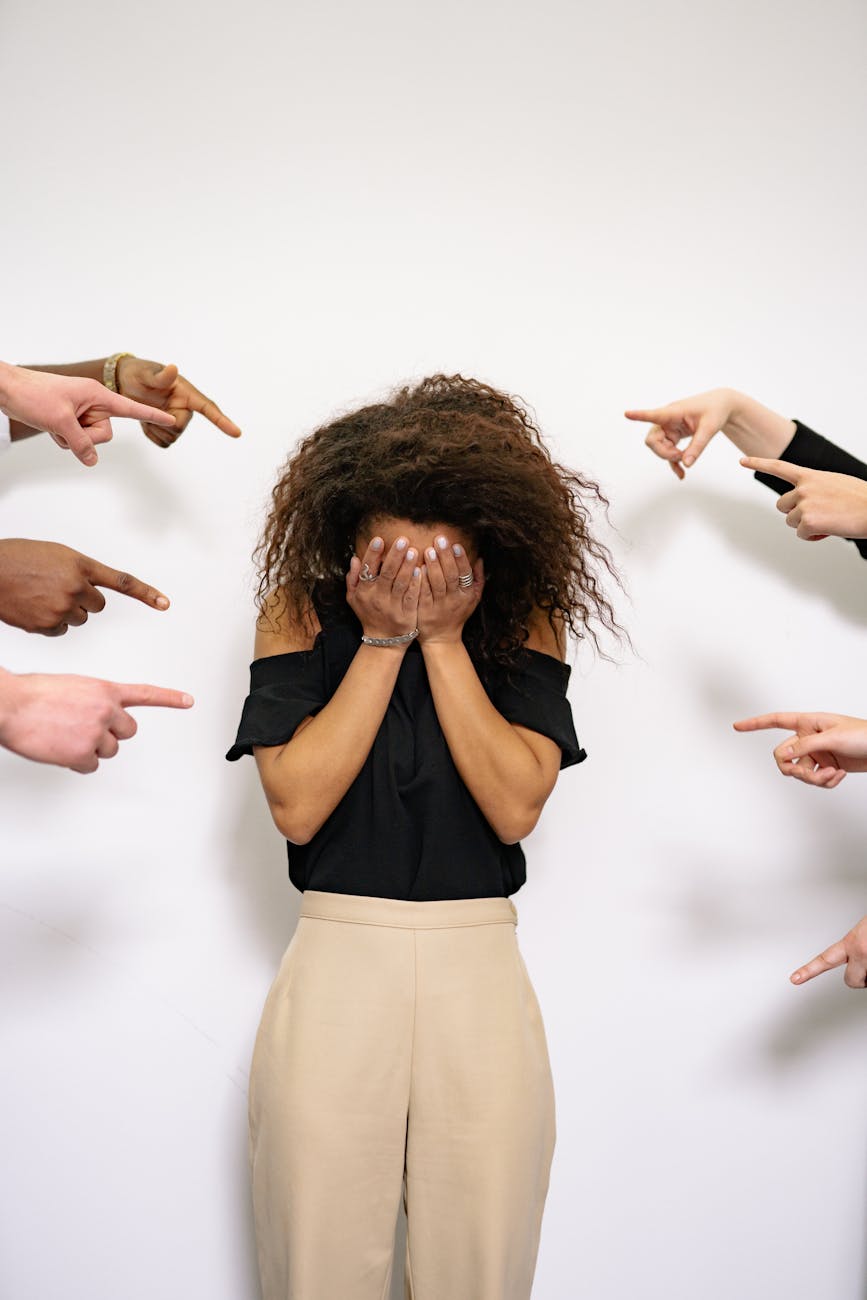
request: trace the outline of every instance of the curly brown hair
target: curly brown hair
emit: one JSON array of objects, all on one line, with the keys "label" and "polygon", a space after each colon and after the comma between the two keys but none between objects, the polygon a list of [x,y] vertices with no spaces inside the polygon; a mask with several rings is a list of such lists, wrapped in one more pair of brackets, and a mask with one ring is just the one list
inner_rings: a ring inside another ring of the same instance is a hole
[{"label": "curly brown hair", "polygon": [[588,634],[598,649],[597,626],[619,635],[615,612],[599,581],[600,570],[619,582],[608,550],[590,532],[590,506],[609,505],[597,484],[553,461],[524,402],[475,379],[437,374],[320,427],[304,439],[284,465],[275,488],[262,539],[255,553],[259,573],[258,606],[266,617],[276,594],[293,616],[302,620],[314,604],[317,608],[345,606],[345,577],[361,525],[377,517],[407,518],[417,524],[442,523],[464,530],[474,541],[483,560],[486,578],[482,600],[463,630],[467,647],[480,669],[508,668],[516,662],[535,610],[544,611],[554,629],[565,626],[577,640]]}]

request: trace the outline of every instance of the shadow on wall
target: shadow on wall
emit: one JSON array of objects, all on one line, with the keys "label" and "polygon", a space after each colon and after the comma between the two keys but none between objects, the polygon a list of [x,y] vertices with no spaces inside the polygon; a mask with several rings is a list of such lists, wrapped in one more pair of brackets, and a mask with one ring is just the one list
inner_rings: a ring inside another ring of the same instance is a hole
[{"label": "shadow on wall", "polygon": [[[178,468],[176,477],[165,473],[166,458],[172,458],[173,450],[162,450],[149,443],[137,425],[128,429],[116,423],[115,435],[110,444],[98,447],[99,463],[95,469],[86,469],[75,464],[71,453],[62,450],[45,434],[13,446],[5,457],[0,485],[0,496],[18,488],[55,487],[86,493],[93,488],[116,490],[129,524],[153,532],[162,530],[182,531],[199,538],[203,526],[208,523],[210,504],[206,494],[191,492],[186,470],[176,449],[173,456]],[[80,482],[73,481],[75,474],[81,474]]]},{"label": "shadow on wall", "polygon": [[[685,856],[684,871],[690,881],[683,889],[679,905],[691,943],[703,953],[728,953],[761,944],[770,927],[779,923],[779,918],[820,898],[840,898],[840,911],[853,926],[867,910],[867,867],[864,860],[865,826],[861,803],[837,801],[833,808],[834,795],[808,790],[780,776],[772,760],[770,735],[760,754],[746,748],[750,739],[730,732],[731,720],[743,712],[744,694],[731,665],[705,660],[691,682],[691,694],[733,742],[724,752],[744,752],[746,762],[761,761],[761,772],[750,794],[755,806],[749,809],[743,807],[743,789],[733,768],[707,791],[707,806],[695,805],[703,831],[696,844],[679,846]],[[860,995],[842,986],[842,971],[827,973],[800,990],[792,986],[790,1007],[775,1025],[760,1028],[761,1038],[749,1054],[760,1069],[791,1069],[807,1056],[823,1052],[832,1040],[851,1039],[853,1046],[863,1040],[866,991]],[[737,805],[750,827],[760,822],[768,829],[759,845],[754,837],[745,846],[746,853],[786,861],[797,838],[800,867],[794,867],[790,883],[781,886],[777,871],[773,882],[764,883],[759,867],[746,892],[731,881],[724,862],[709,863],[708,833],[718,817],[728,820]],[[842,932],[816,935],[813,948],[794,957],[791,970],[842,936]],[[777,820],[785,781],[798,820]],[[769,822],[763,787],[774,790],[774,821]],[[706,868],[698,879],[690,869],[698,854]],[[786,889],[785,906],[781,906],[780,889]],[[782,980],[792,971],[781,971]]]},{"label": "shadow on wall", "polygon": [[[756,568],[785,579],[796,590],[808,596],[821,597],[849,622],[867,627],[867,601],[863,584],[867,579],[867,565],[850,542],[832,538],[823,543],[809,543],[799,540],[775,508],[776,497],[760,484],[753,485],[760,497],[755,503],[689,481],[673,491],[661,489],[624,516],[619,529],[633,544],[633,561],[637,552],[649,567],[656,567],[662,551],[685,521],[697,515],[713,527]],[[860,574],[857,566],[866,564]]]},{"label": "shadow on wall", "polygon": [[285,841],[274,825],[259,781],[254,759],[245,757],[232,765],[236,796],[230,807],[225,842],[232,886],[238,896],[239,914],[246,915],[256,948],[276,974],[281,958],[295,931],[300,910],[301,895],[289,881]]}]

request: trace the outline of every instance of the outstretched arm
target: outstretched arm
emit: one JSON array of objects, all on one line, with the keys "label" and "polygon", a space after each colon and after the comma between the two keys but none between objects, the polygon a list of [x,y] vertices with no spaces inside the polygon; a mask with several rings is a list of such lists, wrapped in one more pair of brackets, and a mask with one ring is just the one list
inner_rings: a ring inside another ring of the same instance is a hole
[{"label": "outstretched arm", "polygon": [[797,428],[794,422],[764,406],[753,398],[729,388],[721,388],[672,402],[660,408],[631,409],[625,412],[626,419],[652,424],[644,442],[656,456],[667,461],[678,479],[684,479],[686,470],[693,466],[716,433],[721,432],[745,455],[779,457],[791,441]]}]

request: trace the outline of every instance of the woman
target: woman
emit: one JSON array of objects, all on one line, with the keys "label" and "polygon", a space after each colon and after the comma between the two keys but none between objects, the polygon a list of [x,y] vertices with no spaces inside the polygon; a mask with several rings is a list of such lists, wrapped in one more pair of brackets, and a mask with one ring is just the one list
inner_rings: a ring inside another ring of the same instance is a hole
[{"label": "woman", "polygon": [[258,1250],[265,1300],[381,1300],[387,1294],[401,1191],[408,1216],[407,1285],[415,1300],[523,1300],[530,1295],[554,1141],[553,1093],[543,1023],[515,939],[516,911],[509,898],[526,879],[520,839],[533,828],[562,768],[583,760],[566,698],[565,636],[616,624],[595,572],[611,568],[606,551],[589,534],[585,498],[602,501],[598,487],[552,462],[529,415],[515,400],[474,380],[438,375],[315,431],[288,461],[277,483],[261,549],[260,607],[251,688],[231,759],[253,751],[275,823],[288,840],[290,879],[304,894],[298,926],[267,1000],[254,1054],[250,1085],[251,1155]]}]

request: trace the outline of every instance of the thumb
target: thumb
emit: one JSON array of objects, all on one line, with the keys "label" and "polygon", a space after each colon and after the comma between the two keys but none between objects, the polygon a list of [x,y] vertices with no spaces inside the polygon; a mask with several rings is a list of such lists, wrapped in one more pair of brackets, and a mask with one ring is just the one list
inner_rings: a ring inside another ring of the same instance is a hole
[{"label": "thumb", "polygon": [[148,387],[156,388],[166,392],[171,389],[178,377],[179,372],[177,366],[173,364],[168,364],[158,367],[149,375],[146,382]]},{"label": "thumb", "polygon": [[817,751],[829,751],[833,748],[832,731],[819,732],[792,740],[789,744],[785,742],[779,747],[784,758],[789,759],[799,758],[811,755]]},{"label": "thumb", "polygon": [[684,465],[689,468],[705,449],[718,430],[714,421],[706,416],[699,420],[697,427],[690,441],[685,448],[681,458]]},{"label": "thumb", "polygon": [[88,467],[96,465],[98,458],[93,442],[85,430],[74,416],[71,415],[55,422],[55,426],[50,432],[52,437],[59,446],[70,450],[81,463]]}]

